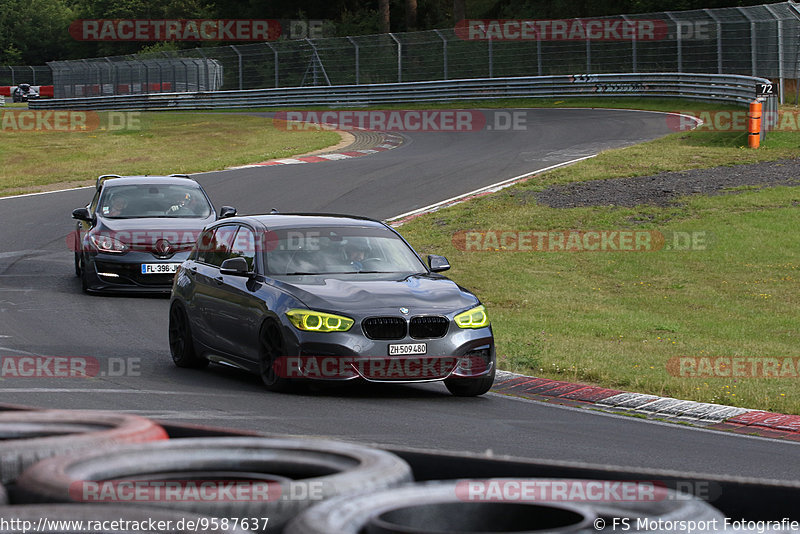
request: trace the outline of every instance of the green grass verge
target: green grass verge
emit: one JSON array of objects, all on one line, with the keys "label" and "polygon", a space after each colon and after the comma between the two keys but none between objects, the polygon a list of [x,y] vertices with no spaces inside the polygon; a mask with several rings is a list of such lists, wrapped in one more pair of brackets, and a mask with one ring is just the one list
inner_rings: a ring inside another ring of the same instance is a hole
[{"label": "green grass verge", "polygon": [[238,114],[170,113],[149,112],[126,115],[125,122],[117,116],[109,121],[109,112],[99,112],[99,127],[89,131],[27,131],[0,128],[0,195],[40,190],[51,184],[76,184],[93,182],[99,174],[112,173],[124,175],[186,173],[214,170],[309,152],[339,143],[340,135],[329,131],[287,131],[274,128],[271,119]]},{"label": "green grass verge", "polygon": [[[664,170],[678,170],[793,157],[797,154],[798,134],[772,133],[761,150],[743,149],[744,135],[693,132],[677,134],[629,148],[607,151],[595,158],[536,177],[515,187],[415,219],[401,227],[404,235],[422,253],[446,254],[454,266],[449,276],[475,291],[487,305],[496,335],[500,368],[540,376],[693,400],[800,414],[799,378],[694,378],[675,376],[666,368],[670,359],[685,356],[800,358],[800,314],[797,303],[800,275],[800,242],[794,233],[800,226],[800,188],[781,187],[759,190],[741,188],[733,195],[686,197],[680,205],[668,207],[591,207],[556,209],[537,204],[534,194],[549,184],[649,174]],[[705,250],[641,252],[465,252],[453,244],[454,233],[467,230],[653,229],[669,236],[671,232],[705,232],[709,243]]]}]

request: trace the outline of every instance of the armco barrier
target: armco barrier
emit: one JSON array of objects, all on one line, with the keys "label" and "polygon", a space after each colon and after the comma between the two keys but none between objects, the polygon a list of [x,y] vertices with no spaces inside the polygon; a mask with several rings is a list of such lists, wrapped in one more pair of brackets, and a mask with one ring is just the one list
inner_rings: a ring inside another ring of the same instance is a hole
[{"label": "armco barrier", "polygon": [[682,98],[705,101],[726,102],[745,105],[755,99],[757,84],[770,84],[768,79],[734,75],[660,73],[632,73],[628,74],[582,74],[555,76],[471,79],[363,85],[326,86],[186,93],[167,93],[60,99],[31,102],[28,106],[33,109],[95,109],[155,110],[314,106],[337,106],[344,107],[419,102],[510,98],[515,97],[548,98],[626,96]]}]

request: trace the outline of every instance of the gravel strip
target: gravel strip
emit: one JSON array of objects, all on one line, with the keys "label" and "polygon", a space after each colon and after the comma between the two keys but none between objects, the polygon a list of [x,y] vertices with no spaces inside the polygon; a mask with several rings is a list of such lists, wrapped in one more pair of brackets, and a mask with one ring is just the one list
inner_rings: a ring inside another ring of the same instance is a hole
[{"label": "gravel strip", "polygon": [[560,208],[611,205],[631,207],[642,204],[665,206],[675,202],[677,198],[685,195],[698,194],[714,195],[726,193],[725,189],[742,186],[759,186],[766,187],[783,185],[794,186],[800,185],[800,159],[791,159],[751,164],[661,173],[652,176],[597,180],[552,186],[536,195],[538,202],[549,207]]}]

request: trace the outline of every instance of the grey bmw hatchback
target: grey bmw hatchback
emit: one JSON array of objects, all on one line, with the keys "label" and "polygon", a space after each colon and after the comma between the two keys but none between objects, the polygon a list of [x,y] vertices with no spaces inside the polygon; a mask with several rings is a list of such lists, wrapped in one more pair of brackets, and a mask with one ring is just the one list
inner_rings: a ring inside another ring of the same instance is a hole
[{"label": "grey bmw hatchback", "polygon": [[493,384],[496,365],[494,338],[486,310],[476,296],[439,273],[451,267],[443,256],[428,255],[427,264],[395,230],[380,221],[358,217],[323,214],[271,214],[225,218],[205,227],[188,259],[182,263],[174,279],[169,314],[169,343],[173,362],[180,367],[206,367],[211,361],[258,373],[269,390],[288,391],[299,382],[311,380],[406,383],[442,381],[452,395],[475,396],[486,393]]}]

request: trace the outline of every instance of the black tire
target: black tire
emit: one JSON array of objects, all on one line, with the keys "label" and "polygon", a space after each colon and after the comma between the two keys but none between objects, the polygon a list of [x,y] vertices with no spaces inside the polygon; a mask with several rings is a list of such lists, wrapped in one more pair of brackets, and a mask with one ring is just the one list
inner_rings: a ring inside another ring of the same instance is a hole
[{"label": "black tire", "polygon": [[[344,494],[393,487],[410,481],[412,477],[409,465],[398,457],[388,452],[361,446],[325,440],[247,438],[188,438],[89,451],[47,459],[27,470],[16,482],[21,502],[77,502],[84,497],[80,490],[87,481],[130,481],[165,480],[164,473],[170,476],[183,475],[179,480],[220,480],[219,472],[226,473],[226,480],[233,480],[231,472],[243,473],[241,479],[254,472],[275,475],[277,480],[269,489],[269,499],[235,500],[211,499],[180,499],[149,500],[148,506],[167,507],[222,517],[269,517],[269,532],[280,532],[281,526],[302,511],[320,500]],[[143,504],[127,500],[125,504]]]},{"label": "black tire", "polygon": [[[36,528],[37,534],[77,534],[91,532],[98,534],[118,534],[124,532],[134,532],[130,529],[113,530],[109,528],[115,521],[119,526],[122,521],[134,522],[146,526],[140,532],[154,532],[146,528],[151,520],[169,527],[158,531],[178,534],[187,533],[230,534],[246,534],[250,532],[240,527],[234,528],[232,520],[223,525],[219,519],[193,514],[150,507],[138,507],[109,505],[69,504],[47,505],[0,506],[0,515],[10,527],[0,529],[0,534],[26,534],[21,524],[24,520]],[[65,523],[70,521],[81,522],[85,525],[90,522],[107,528],[93,529],[81,529],[55,528],[57,522]],[[186,524],[190,521],[199,526],[196,530]],[[44,517],[47,521],[38,529],[39,523]],[[19,528],[9,528],[14,524]],[[201,526],[207,525],[208,529]]]},{"label": "black tire", "polygon": [[81,275],[81,262],[79,254],[76,251],[74,254],[74,263],[75,275],[78,277],[82,276]]},{"label": "black tire", "polygon": [[464,397],[471,397],[483,395],[490,390],[494,382],[496,371],[494,366],[489,375],[484,376],[477,378],[450,378],[445,380],[445,385],[449,392],[455,396]]},{"label": "black tire", "polygon": [[[493,533],[500,532],[565,531],[586,534],[597,532],[594,521],[601,517],[610,531],[613,518],[630,518],[631,532],[650,532],[646,530],[637,530],[636,517],[645,517],[652,523],[684,520],[707,521],[715,519],[722,525],[724,515],[699,499],[685,495],[675,498],[678,494],[664,488],[664,500],[619,503],[573,502],[548,501],[539,495],[532,499],[501,502],[496,500],[470,501],[464,484],[477,481],[435,481],[408,485],[400,488],[340,497],[315,505],[299,515],[283,529],[284,534],[346,534],[402,532],[408,534],[471,532]],[[557,482],[552,479],[526,479],[540,483]],[[505,479],[491,479],[483,482],[501,482]],[[525,479],[513,479],[517,484]],[[573,481],[580,483],[603,481]]]},{"label": "black tire", "polygon": [[28,467],[41,460],[64,452],[111,445],[167,439],[167,435],[162,427],[143,417],[102,412],[86,412],[74,410],[42,410],[0,412],[0,482],[5,483],[13,481]]},{"label": "black tire", "polygon": [[80,274],[79,274],[81,282],[81,288],[84,293],[90,293],[90,283],[89,278],[88,269],[83,259],[81,257],[80,264]]},{"label": "black tire", "polygon": [[185,310],[181,304],[173,302],[170,308],[168,329],[170,352],[175,365],[182,368],[193,368],[198,369],[208,367],[209,361],[197,355],[189,321]]},{"label": "black tire", "polygon": [[[7,492],[5,488],[1,483],[0,485],[0,504],[7,504],[8,502],[8,496]],[[0,517],[2,517],[2,514],[0,514]]]},{"label": "black tire", "polygon": [[259,336],[259,374],[266,388],[271,391],[276,392],[291,392],[294,388],[294,384],[292,380],[287,378],[278,376],[273,365],[277,358],[283,357],[287,355],[285,349],[285,341],[279,323],[273,320],[267,320],[262,326]]}]

